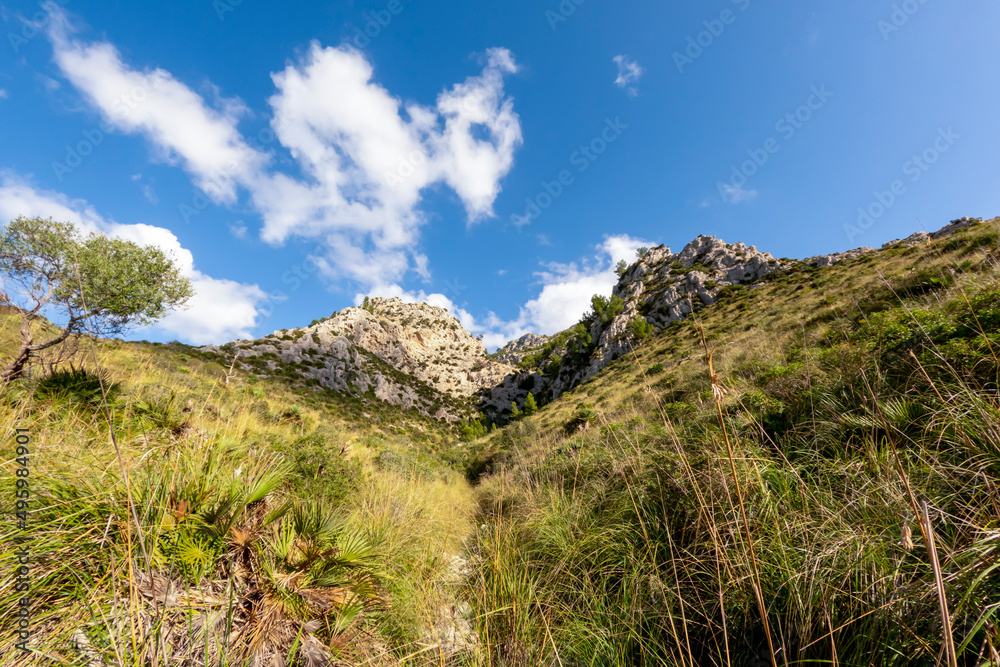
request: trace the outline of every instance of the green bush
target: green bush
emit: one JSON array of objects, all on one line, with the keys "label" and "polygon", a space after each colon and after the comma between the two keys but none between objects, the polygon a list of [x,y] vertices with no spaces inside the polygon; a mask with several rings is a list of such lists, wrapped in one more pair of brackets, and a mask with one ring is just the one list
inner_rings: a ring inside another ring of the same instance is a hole
[{"label": "green bush", "polygon": [[641,342],[645,340],[650,336],[654,329],[647,319],[641,316],[638,316],[629,323],[629,329],[632,335],[636,340]]},{"label": "green bush", "polygon": [[120,385],[110,381],[106,374],[96,374],[80,369],[60,370],[42,378],[37,384],[34,391],[34,397],[39,400],[60,401],[74,406],[95,409],[102,404],[104,393],[106,393],[109,404],[117,400],[121,393]]},{"label": "green bush", "polygon": [[573,433],[583,429],[588,429],[598,416],[591,403],[583,403],[578,406],[576,411],[569,421],[564,425],[564,430],[568,433]]},{"label": "green bush", "polygon": [[360,486],[365,483],[366,476],[362,467],[356,460],[344,456],[343,445],[319,434],[312,434],[278,444],[275,449],[283,454],[290,465],[289,484],[298,497],[321,498],[334,503],[342,502]]}]

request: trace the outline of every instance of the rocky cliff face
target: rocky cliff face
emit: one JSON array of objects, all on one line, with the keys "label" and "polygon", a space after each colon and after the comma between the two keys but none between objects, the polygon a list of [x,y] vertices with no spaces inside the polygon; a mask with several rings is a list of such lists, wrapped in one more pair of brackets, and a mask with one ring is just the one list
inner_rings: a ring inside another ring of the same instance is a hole
[{"label": "rocky cliff face", "polygon": [[236,364],[259,375],[284,375],[340,392],[382,401],[450,421],[457,420],[475,408],[480,391],[497,386],[515,370],[511,366],[488,358],[483,343],[467,331],[445,310],[425,304],[407,304],[398,299],[370,299],[368,308],[348,308],[310,327],[276,332],[257,341],[239,340],[220,348],[210,346],[206,349],[228,355],[238,355]]},{"label": "rocky cliff face", "polygon": [[684,319],[695,309],[714,303],[722,289],[730,285],[753,284],[768,274],[783,269],[784,265],[774,257],[742,243],[729,244],[710,236],[700,236],[676,253],[664,246],[651,249],[625,270],[613,291],[609,317],[593,316],[582,321],[585,331],[543,339],[521,338],[500,351],[506,361],[517,364],[533,353],[541,355],[544,368],[523,368],[492,390],[484,403],[490,408],[502,409],[509,407],[512,400],[521,404],[529,391],[552,398],[588,379],[641,342],[634,331],[634,322],[643,319],[655,329],[663,329],[671,322]]},{"label": "rocky cliff face", "polygon": [[508,343],[497,352],[493,357],[496,361],[511,365],[516,365],[533,350],[541,347],[547,343],[551,337],[547,336],[532,334],[528,334]]}]

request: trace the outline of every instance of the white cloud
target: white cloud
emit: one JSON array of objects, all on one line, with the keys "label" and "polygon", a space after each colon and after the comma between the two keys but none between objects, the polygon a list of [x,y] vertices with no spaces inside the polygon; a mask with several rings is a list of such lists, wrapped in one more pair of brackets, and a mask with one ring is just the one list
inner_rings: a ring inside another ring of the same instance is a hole
[{"label": "white cloud", "polygon": [[139,71],[126,64],[115,47],[107,42],[86,43],[74,37],[71,23],[64,11],[55,11],[49,34],[60,69],[115,129],[144,136],[163,160],[180,163],[215,202],[231,205],[244,187],[263,220],[262,239],[276,245],[293,236],[316,238],[327,247],[321,266],[328,278],[349,278],[368,289],[397,283],[412,269],[426,279],[430,272],[417,248],[424,217],[420,210],[423,189],[442,182],[456,192],[470,224],[491,216],[502,178],[509,172],[522,138],[519,119],[504,89],[504,76],[518,71],[512,55],[505,49],[491,49],[483,55],[482,72],[441,92],[432,107],[401,101],[374,80],[373,68],[362,53],[346,45],[335,48],[313,43],[305,55],[271,76],[277,91],[269,100],[273,113],[271,126],[280,144],[297,163],[299,174],[280,173],[271,166],[268,155],[250,146],[237,129],[238,120],[248,112],[241,101],[221,98],[211,105],[163,69]]},{"label": "white cloud", "polygon": [[4,89],[0,89],[0,99],[5,99],[9,97],[8,91]]},{"label": "white cloud", "polygon": [[194,179],[197,186],[217,202],[230,203],[235,201],[237,184],[246,182],[263,164],[268,157],[249,147],[236,127],[239,118],[247,112],[240,100],[218,98],[216,108],[210,107],[203,98],[162,69],[138,71],[124,63],[118,50],[107,42],[85,43],[72,37],[73,29],[64,11],[54,9],[48,34],[53,44],[55,61],[64,75],[100,113],[110,127],[129,134],[141,134],[153,145],[159,159],[171,164],[181,163]]},{"label": "white cloud", "polygon": [[75,224],[83,232],[97,232],[147,245],[155,245],[172,255],[184,275],[191,280],[195,293],[184,310],[171,312],[150,329],[162,331],[194,344],[218,343],[250,335],[258,320],[261,304],[267,296],[258,286],[207,276],[196,269],[192,252],[182,247],[175,234],[166,229],[143,224],[122,224],[104,219],[92,206],[81,200],[72,200],[59,193],[38,190],[25,180],[9,173],[0,174],[0,220],[6,222],[20,215],[46,217]]},{"label": "white cloud", "polygon": [[756,198],[758,194],[755,189],[745,189],[740,185],[736,185],[721,183],[719,186],[724,201],[734,204],[752,200]]},{"label": "white cloud", "polygon": [[159,203],[159,199],[152,187],[152,186],[148,184],[144,184],[142,187],[142,191],[145,198],[151,203],[155,205]]},{"label": "white cloud", "polygon": [[615,85],[622,89],[626,89],[630,97],[634,97],[638,95],[638,89],[632,84],[638,81],[644,72],[643,68],[634,60],[625,55],[618,55],[613,58],[613,62],[617,65],[618,71],[617,77],[615,81]]},{"label": "white cloud", "polygon": [[[427,222],[420,208],[423,190],[440,183],[457,193],[470,224],[495,215],[492,207],[522,141],[520,121],[504,88],[504,77],[519,70],[507,49],[491,49],[482,56],[482,71],[441,92],[431,107],[402,101],[374,80],[374,70],[363,54],[347,45],[335,48],[313,43],[305,55],[271,76],[277,90],[269,100],[276,142],[292,156],[298,173],[278,172],[267,153],[250,145],[236,127],[247,111],[241,101],[213,95],[211,104],[163,69],[134,69],[109,42],[86,42],[76,37],[70,20],[63,10],[54,11],[49,35],[59,69],[115,130],[143,136],[162,160],[181,165],[216,203],[233,204],[243,188],[263,220],[262,239],[276,245],[294,236],[316,239],[320,244],[312,255],[324,276],[334,279],[350,279],[369,292],[393,290],[411,270],[426,281],[431,278],[426,256],[419,251],[420,229]],[[245,226],[230,229],[239,238]]]},{"label": "white cloud", "polygon": [[243,220],[237,220],[237,221],[229,224],[228,229],[233,236],[238,239],[245,239],[247,234],[248,230]]},{"label": "white cloud", "polygon": [[278,244],[291,235],[325,238],[331,250],[329,269],[334,277],[347,276],[369,287],[390,285],[401,279],[414,260],[418,274],[427,277],[421,256],[414,251],[424,219],[418,208],[423,190],[437,182],[447,183],[459,196],[471,222],[493,215],[492,204],[500,190],[499,182],[513,166],[513,154],[521,142],[520,125],[509,98],[504,95],[503,75],[517,71],[511,54],[502,48],[489,51],[482,72],[440,94],[433,109],[414,104],[405,105],[373,80],[374,72],[362,53],[348,47],[332,48],[313,43],[308,55],[272,76],[278,92],[269,100],[275,117],[290,120],[274,127],[280,141],[300,163],[309,182],[296,181],[282,174],[265,176],[254,188],[253,198],[264,219],[263,239]]}]

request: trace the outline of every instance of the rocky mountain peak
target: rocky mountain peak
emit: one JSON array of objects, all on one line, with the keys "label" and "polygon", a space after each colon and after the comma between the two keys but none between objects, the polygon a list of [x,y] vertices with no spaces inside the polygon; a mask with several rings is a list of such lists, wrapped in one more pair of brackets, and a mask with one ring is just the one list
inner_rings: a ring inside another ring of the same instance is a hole
[{"label": "rocky mountain peak", "polygon": [[512,367],[488,358],[482,341],[468,332],[449,311],[423,303],[406,303],[397,298],[370,298],[363,306],[344,309],[308,327],[279,331],[259,340],[238,340],[222,348],[207,348],[219,352],[236,354],[238,364],[260,375],[285,375],[304,382],[368,399],[377,399],[443,419],[456,420],[474,408],[480,391],[494,386],[513,371]]},{"label": "rocky mountain peak", "polygon": [[486,401],[487,406],[500,410],[508,408],[511,402],[522,403],[528,391],[547,398],[553,398],[595,375],[610,363],[640,344],[644,328],[663,329],[673,321],[685,319],[694,309],[715,303],[722,289],[730,285],[753,284],[768,274],[782,269],[785,265],[771,255],[743,243],[728,244],[712,236],[702,235],[690,242],[677,254],[664,245],[648,249],[634,262],[623,270],[612,292],[612,298],[602,313],[591,313],[573,330],[551,337],[525,336],[503,348],[498,357],[509,363],[523,366],[531,360],[536,368],[523,368],[493,389]]}]

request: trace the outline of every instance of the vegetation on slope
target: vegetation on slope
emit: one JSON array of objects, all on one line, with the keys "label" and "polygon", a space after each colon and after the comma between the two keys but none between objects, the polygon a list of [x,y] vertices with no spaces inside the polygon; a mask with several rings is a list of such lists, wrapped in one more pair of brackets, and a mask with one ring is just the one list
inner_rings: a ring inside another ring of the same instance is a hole
[{"label": "vegetation on slope", "polygon": [[[40,366],[1,397],[0,416],[7,433],[26,428],[31,436],[30,562],[33,654],[4,653],[3,664],[206,665],[283,664],[535,666],[540,665],[977,665],[997,657],[1000,604],[1000,234],[996,220],[929,244],[895,247],[821,269],[800,264],[769,276],[762,287],[730,286],[717,303],[647,339],[631,353],[539,410],[530,407],[493,433],[466,422],[468,442],[455,445],[460,429],[377,402],[298,385],[293,377],[260,378],[230,369],[226,359],[183,346],[81,339],[75,368]],[[4,504],[0,536],[0,617],[14,617],[22,595],[14,587],[19,535],[14,504]],[[14,496],[17,463],[11,453],[0,469],[0,495]],[[0,318],[0,350],[16,348],[17,316]],[[4,624],[0,640],[13,647],[15,629]]]},{"label": "vegetation on slope", "polygon": [[[326,664],[327,658],[390,665],[409,653],[431,662],[443,608],[453,605],[450,555],[459,553],[471,514],[470,495],[465,479],[431,454],[453,436],[453,427],[380,403],[346,399],[229,371],[211,357],[186,346],[83,340],[73,368],[34,368],[34,378],[13,385],[2,395],[0,419],[7,434],[23,428],[30,436],[30,498],[24,531],[17,526],[14,503],[4,503],[0,535],[0,618],[16,618],[22,594],[15,586],[21,537],[29,538],[31,654],[15,650],[17,625],[2,623],[3,664],[203,665]],[[0,495],[12,499],[18,479],[11,443],[0,478]],[[18,317],[3,314],[0,345],[10,351],[16,342]]]},{"label": "vegetation on slope", "polygon": [[823,664],[864,665],[996,664],[1000,605],[1000,292],[997,220],[930,244],[895,247],[823,270],[804,266],[771,277],[762,288],[730,288],[721,302],[678,324],[529,418],[480,441],[461,455],[471,478],[479,480],[480,520],[490,525],[478,534],[475,579],[469,584],[490,664],[639,665],[712,665]]}]

